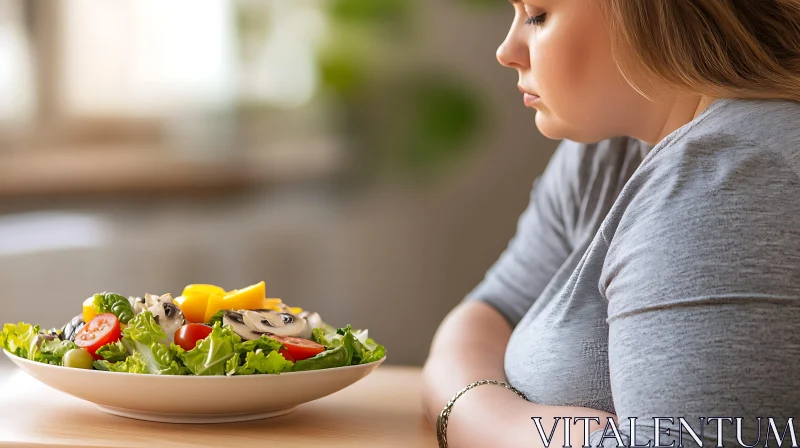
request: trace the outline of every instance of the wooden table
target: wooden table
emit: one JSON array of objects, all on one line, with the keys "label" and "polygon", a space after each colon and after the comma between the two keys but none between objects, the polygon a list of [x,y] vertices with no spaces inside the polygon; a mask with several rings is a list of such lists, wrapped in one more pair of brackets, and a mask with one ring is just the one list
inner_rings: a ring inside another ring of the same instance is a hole
[{"label": "wooden table", "polygon": [[227,424],[198,425],[154,423],[123,418],[105,414],[91,404],[54,390],[38,382],[20,370],[5,363],[0,363],[0,447],[207,447],[370,447],[433,448],[437,446],[434,429],[423,419],[420,402],[420,368],[384,366],[366,378],[344,390],[322,399],[301,406],[288,415],[264,420]]}]

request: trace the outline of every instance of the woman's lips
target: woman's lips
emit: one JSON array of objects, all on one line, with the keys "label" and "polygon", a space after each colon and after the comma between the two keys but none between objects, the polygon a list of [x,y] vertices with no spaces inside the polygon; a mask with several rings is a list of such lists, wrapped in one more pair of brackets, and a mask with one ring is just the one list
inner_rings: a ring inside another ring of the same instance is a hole
[{"label": "woman's lips", "polygon": [[520,84],[518,84],[518,89],[523,95],[523,100],[527,108],[528,107],[532,107],[541,99],[538,95],[530,93]]},{"label": "woman's lips", "polygon": [[539,96],[527,93],[524,93],[523,96],[524,103],[526,107],[533,107],[538,103],[540,98]]}]

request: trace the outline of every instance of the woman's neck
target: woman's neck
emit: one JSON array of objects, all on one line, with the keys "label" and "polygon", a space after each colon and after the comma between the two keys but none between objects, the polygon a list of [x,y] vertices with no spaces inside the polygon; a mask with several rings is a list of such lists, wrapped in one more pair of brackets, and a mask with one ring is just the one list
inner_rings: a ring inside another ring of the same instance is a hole
[{"label": "woman's neck", "polygon": [[690,122],[696,118],[712,104],[715,98],[703,95],[697,95],[687,96],[676,96],[669,102],[661,106],[663,111],[659,116],[660,118],[651,126],[651,130],[645,138],[639,137],[642,140],[652,145],[656,145],[667,136],[682,126]]}]

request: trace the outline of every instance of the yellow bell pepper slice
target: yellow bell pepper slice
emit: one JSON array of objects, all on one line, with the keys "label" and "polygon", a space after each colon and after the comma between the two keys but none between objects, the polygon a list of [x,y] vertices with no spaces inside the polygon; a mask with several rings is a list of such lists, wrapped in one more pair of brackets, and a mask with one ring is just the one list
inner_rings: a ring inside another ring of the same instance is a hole
[{"label": "yellow bell pepper slice", "polygon": [[224,308],[222,309],[239,310],[250,310],[259,309],[259,308],[265,300],[265,284],[263,281],[243,289],[232,291],[226,294],[223,304]]},{"label": "yellow bell pepper slice", "polygon": [[186,320],[191,323],[203,323],[204,321],[206,308],[207,308],[208,296],[198,295],[190,295],[188,296],[181,296],[175,299],[174,301],[181,310]]},{"label": "yellow bell pepper slice", "polygon": [[257,309],[261,309],[279,311],[281,307],[279,306],[282,302],[282,300],[278,298],[264,298]]},{"label": "yellow bell pepper slice", "polygon": [[205,323],[209,323],[212,316],[221,310],[226,309],[223,304],[225,295],[221,294],[214,293],[209,296],[203,322]]},{"label": "yellow bell pepper slice", "polygon": [[95,313],[93,304],[94,300],[94,296],[88,298],[83,302],[82,307],[82,313],[84,322],[88,324],[97,314]]},{"label": "yellow bell pepper slice", "polygon": [[184,296],[195,295],[203,295],[207,297],[211,294],[215,293],[218,294],[226,294],[225,290],[219,286],[206,284],[190,284],[185,287],[183,293]]},{"label": "yellow bell pepper slice", "polygon": [[214,285],[197,284],[187,285],[183,292],[183,295],[175,299],[176,304],[181,310],[188,321],[194,323],[202,323],[207,322],[206,313],[208,307],[209,297],[214,294],[221,295],[226,294],[224,289]]}]

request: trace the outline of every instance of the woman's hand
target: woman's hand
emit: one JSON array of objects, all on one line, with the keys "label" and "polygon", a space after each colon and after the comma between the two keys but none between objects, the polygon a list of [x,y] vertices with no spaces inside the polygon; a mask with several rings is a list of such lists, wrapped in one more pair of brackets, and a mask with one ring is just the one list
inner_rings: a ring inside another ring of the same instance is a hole
[{"label": "woman's hand", "polygon": [[462,303],[452,310],[443,321],[434,338],[428,358],[423,371],[423,405],[425,413],[430,422],[434,425],[438,415],[450,399],[456,392],[472,382],[483,379],[492,379],[505,381],[504,364],[504,355],[511,332],[511,327],[502,315],[490,305],[477,301]]}]

